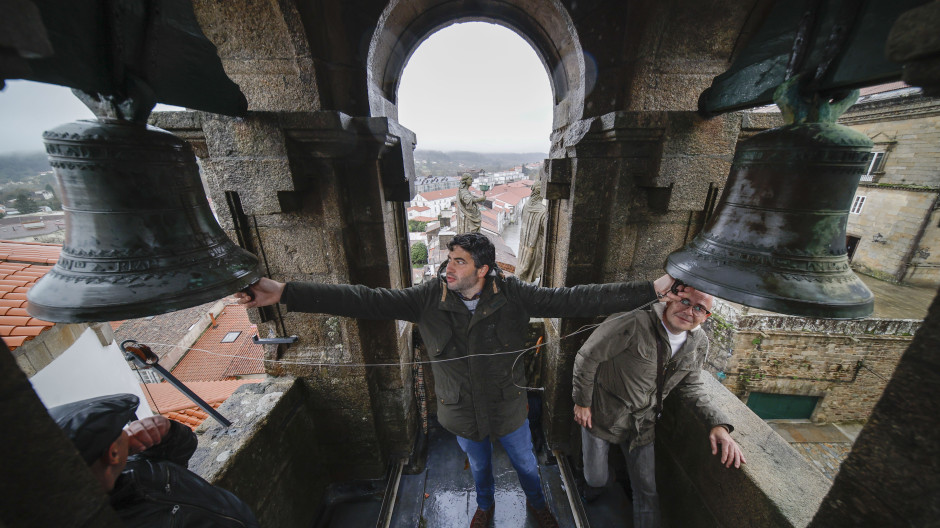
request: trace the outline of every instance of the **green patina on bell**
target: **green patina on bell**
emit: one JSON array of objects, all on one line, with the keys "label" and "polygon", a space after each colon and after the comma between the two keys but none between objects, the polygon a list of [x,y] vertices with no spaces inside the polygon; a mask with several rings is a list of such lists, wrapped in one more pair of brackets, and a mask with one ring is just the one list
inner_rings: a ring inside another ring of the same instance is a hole
[{"label": "green patina on bell", "polygon": [[846,227],[849,210],[872,143],[865,135],[834,122],[859,97],[857,91],[838,101],[805,101],[798,92],[799,77],[781,85],[774,96],[787,124],[739,142],[728,180],[714,214],[701,233],[685,247],[669,255],[665,271],[689,285],[723,299],[764,310],[807,317],[850,319],[871,315],[874,304],[873,294],[851,269],[846,249]]},{"label": "green patina on bell", "polygon": [[260,276],[257,257],[234,244],[222,231],[209,206],[190,145],[168,132],[140,123],[119,120],[103,119],[66,124],[44,134],[46,149],[61,189],[61,199],[66,215],[66,239],[57,265],[29,290],[27,312],[42,320],[67,323],[122,320],[164,313],[220,299],[243,288]]}]

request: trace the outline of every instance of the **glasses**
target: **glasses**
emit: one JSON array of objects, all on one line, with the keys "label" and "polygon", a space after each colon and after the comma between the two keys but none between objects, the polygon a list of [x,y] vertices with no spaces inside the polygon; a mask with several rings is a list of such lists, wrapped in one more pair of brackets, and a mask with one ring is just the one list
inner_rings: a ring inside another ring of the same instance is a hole
[{"label": "glasses", "polygon": [[704,315],[706,316],[711,315],[711,312],[707,310],[704,306],[700,304],[692,305],[691,301],[684,298],[679,301],[684,307],[691,307],[695,315]]}]

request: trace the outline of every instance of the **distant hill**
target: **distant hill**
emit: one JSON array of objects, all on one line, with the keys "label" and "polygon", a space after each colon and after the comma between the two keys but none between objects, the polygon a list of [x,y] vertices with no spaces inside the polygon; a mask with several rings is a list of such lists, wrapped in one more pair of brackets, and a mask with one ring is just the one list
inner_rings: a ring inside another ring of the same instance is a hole
[{"label": "distant hill", "polygon": [[549,156],[545,153],[484,153],[461,151],[451,151],[447,152],[417,149],[414,153],[417,176],[451,176],[470,169],[483,169],[489,172],[506,170],[524,163],[532,163],[541,161]]},{"label": "distant hill", "polygon": [[39,151],[40,152],[25,153],[0,154],[0,184],[16,181],[26,181],[36,177],[39,173],[51,170],[47,156],[45,152]]}]

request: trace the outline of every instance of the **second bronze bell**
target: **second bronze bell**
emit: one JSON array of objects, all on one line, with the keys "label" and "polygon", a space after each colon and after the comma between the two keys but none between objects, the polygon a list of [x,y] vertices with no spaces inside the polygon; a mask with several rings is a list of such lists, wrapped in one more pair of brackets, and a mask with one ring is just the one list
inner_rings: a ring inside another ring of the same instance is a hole
[{"label": "second bronze bell", "polygon": [[810,317],[845,319],[865,317],[872,313],[875,297],[851,269],[846,248],[846,228],[848,212],[872,145],[867,137],[844,126],[833,123],[801,123],[787,125],[758,134],[739,143],[728,181],[713,215],[702,231],[690,244],[668,256],[666,271],[687,283],[717,297],[745,305],[780,313]]},{"label": "second bronze bell", "polygon": [[215,220],[204,192],[192,150],[188,144],[166,131],[140,124],[117,121],[102,120],[68,123],[43,134],[47,152],[61,189],[61,199],[66,215],[66,236],[61,255],[54,268],[29,290],[27,311],[36,318],[54,322],[78,322],[111,321],[160,314],[216,300],[244,288],[260,276],[257,257],[232,243]]}]

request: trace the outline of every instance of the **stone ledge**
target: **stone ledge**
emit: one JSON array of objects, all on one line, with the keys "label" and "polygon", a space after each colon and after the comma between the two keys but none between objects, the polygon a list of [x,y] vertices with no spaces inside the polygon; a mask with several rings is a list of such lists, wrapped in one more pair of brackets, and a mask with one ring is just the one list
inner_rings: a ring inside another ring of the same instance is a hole
[{"label": "stone ledge", "polygon": [[308,405],[309,397],[302,381],[292,378],[281,378],[270,381],[242,386],[217,410],[233,424],[226,429],[209,418],[196,430],[199,446],[189,464],[190,469],[210,482],[234,493],[250,506],[262,526],[312,526],[329,480],[313,439],[315,434],[314,414]]},{"label": "stone ledge", "polygon": [[704,388],[711,401],[725,412],[735,428],[733,436],[743,449],[747,462],[741,469],[728,469],[721,465],[717,456],[711,454],[707,437],[707,426],[697,418],[688,404],[675,397],[667,398],[662,420],[657,429],[657,455],[659,482],[664,520],[671,526],[731,526],[802,527],[809,523],[830,487],[829,481],[764,422],[710,375],[703,373]]}]

